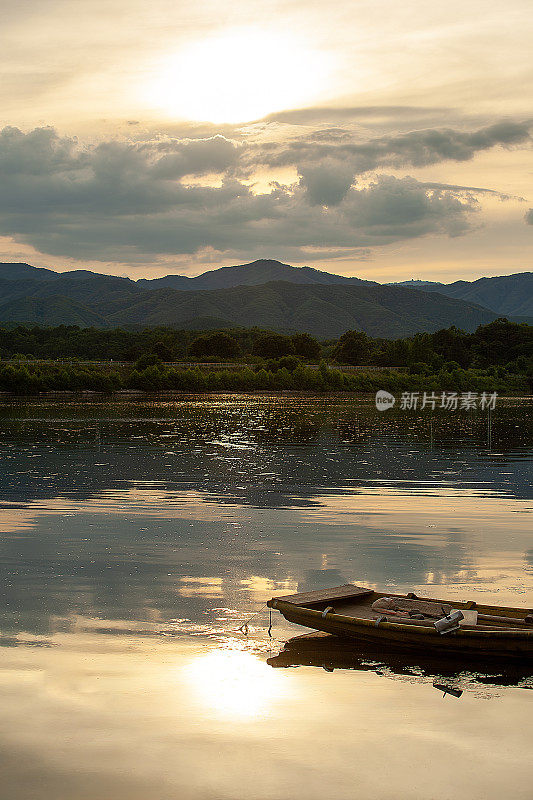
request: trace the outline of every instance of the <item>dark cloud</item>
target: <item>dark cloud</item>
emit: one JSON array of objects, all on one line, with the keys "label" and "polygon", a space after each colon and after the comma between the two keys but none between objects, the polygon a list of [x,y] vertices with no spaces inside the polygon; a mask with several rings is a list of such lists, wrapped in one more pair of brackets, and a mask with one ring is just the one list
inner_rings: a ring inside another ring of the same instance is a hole
[{"label": "dark cloud", "polygon": [[533,208],[529,209],[525,216],[526,223],[530,225],[533,225]]},{"label": "dark cloud", "polygon": [[413,106],[351,106],[347,107],[318,107],[288,110],[271,114],[264,118],[263,122],[276,122],[294,125],[319,125],[325,123],[331,124],[342,121],[373,120],[396,120],[408,119],[410,124],[415,120],[425,119],[437,115],[442,116],[449,109]]},{"label": "dark cloud", "polygon": [[344,212],[351,223],[364,230],[376,240],[386,237],[390,242],[400,238],[411,238],[437,232],[443,232],[452,235],[463,233],[469,226],[465,213],[476,209],[477,202],[473,197],[467,201],[455,196],[453,192],[443,188],[428,192],[425,186],[412,178],[397,179],[391,176],[382,176],[378,181],[359,191],[352,190],[346,197]]},{"label": "dark cloud", "polygon": [[341,161],[331,159],[325,159],[316,164],[305,164],[300,168],[301,184],[305,188],[310,203],[328,206],[336,205],[344,199],[353,182],[353,173],[345,168]]},{"label": "dark cloud", "polygon": [[[220,135],[216,135],[207,139],[195,139],[182,141],[168,140],[159,144],[160,151],[167,151],[156,162],[153,168],[154,175],[164,178],[175,178],[187,175],[199,175],[225,172],[236,164],[242,146]],[[147,146],[153,149],[153,144]]]},{"label": "dark cloud", "polygon": [[352,138],[352,134],[345,129],[332,127],[326,129],[313,131],[310,135],[309,138],[317,142],[337,143],[350,140]]},{"label": "dark cloud", "polygon": [[433,189],[437,190],[442,189],[449,191],[454,191],[458,193],[468,194],[473,196],[486,195],[493,195],[503,200],[515,199],[523,201],[523,198],[507,194],[494,189],[460,184],[456,184],[433,182],[425,181],[422,185],[429,189]]},{"label": "dark cloud", "polygon": [[360,134],[353,133],[349,142],[344,138],[339,141],[337,128],[337,141],[315,141],[313,134],[303,136],[286,143],[275,144],[271,143],[254,152],[254,158],[272,166],[300,165],[307,162],[314,163],[325,158],[336,159],[350,166],[354,174],[384,167],[426,166],[448,160],[465,161],[472,159],[477,153],[496,146],[511,147],[521,145],[531,141],[529,131],[530,123],[508,121],[499,123],[471,132],[449,129],[427,129],[363,140]]},{"label": "dark cloud", "polygon": [[67,171],[79,170],[82,166],[85,159],[85,153],[77,148],[77,140],[69,137],[60,137],[52,127],[37,128],[27,133],[23,132],[17,128],[9,126],[0,131],[0,175],[4,177],[10,175],[47,175],[56,174]]},{"label": "dark cloud", "polygon": [[[132,262],[169,254],[193,254],[206,249],[243,258],[275,253],[281,258],[326,248],[331,252],[367,253],[370,247],[435,233],[458,235],[468,230],[470,214],[477,209],[476,194],[485,190],[425,183],[375,172],[389,166],[424,165],[447,159],[466,160],[478,151],[497,145],[514,146],[527,140],[527,126],[509,121],[468,133],[451,130],[428,130],[364,141],[349,141],[337,129],[330,140],[324,136],[281,143],[248,138],[234,139],[219,135],[202,138],[150,137],[143,140],[112,140],[85,147],[74,138],[60,136],[50,127],[24,133],[12,127],[0,131],[0,232],[52,255]],[[295,165],[299,178],[293,186],[272,185],[269,191],[256,195],[244,179],[264,165]],[[219,174],[220,186],[186,185],[181,177]],[[373,178],[362,181],[362,172],[374,171]]]},{"label": "dark cloud", "polygon": [[387,159],[388,157],[400,164],[424,166],[446,160],[464,161],[472,159],[476,153],[500,145],[506,147],[510,147],[524,143],[530,139],[529,130],[530,125],[526,123],[509,121],[495,124],[471,133],[448,129],[419,131],[379,140],[375,143],[377,157]]}]

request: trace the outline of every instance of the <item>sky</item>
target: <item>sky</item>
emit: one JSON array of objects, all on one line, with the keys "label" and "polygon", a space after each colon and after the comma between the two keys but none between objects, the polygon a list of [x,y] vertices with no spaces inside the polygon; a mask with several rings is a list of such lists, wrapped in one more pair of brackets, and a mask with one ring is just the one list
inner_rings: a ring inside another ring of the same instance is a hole
[{"label": "sky", "polygon": [[22,261],[59,270],[83,268],[135,278],[179,273],[193,276],[209,269],[267,258],[380,281],[423,279],[448,281],[531,270],[533,232],[533,107],[532,14],[528,0],[448,0],[447,4],[415,0],[340,0],[333,5],[322,0],[250,0],[187,2],[176,0],[21,0],[3,7],[0,45],[0,261]]}]

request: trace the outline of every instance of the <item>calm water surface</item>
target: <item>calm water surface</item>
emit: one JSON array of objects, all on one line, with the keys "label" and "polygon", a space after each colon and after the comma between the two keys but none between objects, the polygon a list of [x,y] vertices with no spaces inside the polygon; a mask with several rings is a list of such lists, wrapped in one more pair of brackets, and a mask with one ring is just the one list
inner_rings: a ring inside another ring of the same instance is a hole
[{"label": "calm water surface", "polygon": [[[358,799],[466,800],[532,797],[533,682],[524,668],[511,678],[418,663],[416,658],[402,664],[322,646],[283,645],[303,631],[274,617],[271,639],[264,609],[252,620],[247,638],[237,630],[270,596],[348,582],[464,599],[533,607],[532,467],[533,435],[529,403],[501,401],[491,419],[477,412],[377,412],[370,404],[344,399],[222,396],[171,402],[6,404],[0,406],[0,661],[0,797],[4,800],[203,800]],[[455,690],[445,696],[434,684]]]}]

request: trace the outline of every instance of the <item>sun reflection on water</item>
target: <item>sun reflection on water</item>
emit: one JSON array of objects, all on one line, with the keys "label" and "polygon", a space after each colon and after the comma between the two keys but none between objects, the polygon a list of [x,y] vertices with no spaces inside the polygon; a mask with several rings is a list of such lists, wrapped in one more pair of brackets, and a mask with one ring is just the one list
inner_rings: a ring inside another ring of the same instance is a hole
[{"label": "sun reflection on water", "polygon": [[191,693],[191,699],[208,711],[226,719],[252,720],[260,715],[268,715],[273,704],[288,696],[291,676],[274,671],[254,653],[247,650],[223,648],[196,657],[183,668],[184,679]]}]

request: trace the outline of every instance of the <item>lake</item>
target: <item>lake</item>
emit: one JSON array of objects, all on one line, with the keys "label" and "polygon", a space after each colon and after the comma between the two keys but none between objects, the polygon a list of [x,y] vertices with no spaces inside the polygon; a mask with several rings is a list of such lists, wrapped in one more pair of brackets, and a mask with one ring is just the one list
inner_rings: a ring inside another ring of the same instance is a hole
[{"label": "lake", "polygon": [[[219,396],[120,402],[1,401],[0,676],[0,752],[3,798],[11,800],[242,800],[365,800],[531,799],[533,681],[525,668],[512,675],[488,675],[489,670],[427,668],[416,656],[402,661],[345,654],[327,643],[302,650],[285,642],[305,632],[273,614],[271,636],[265,602],[273,595],[350,583],[457,599],[533,607],[532,491],[533,425],[529,400],[499,400],[495,411],[377,411],[374,404],[345,397]],[[247,636],[238,630],[249,619]]]}]

